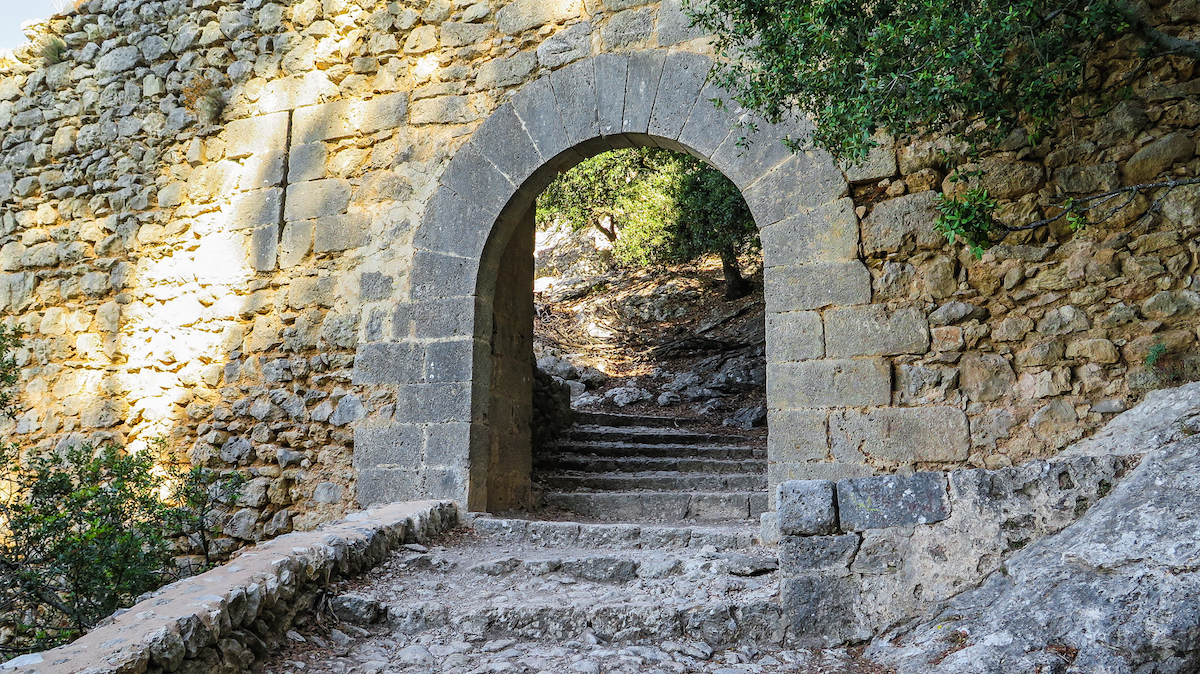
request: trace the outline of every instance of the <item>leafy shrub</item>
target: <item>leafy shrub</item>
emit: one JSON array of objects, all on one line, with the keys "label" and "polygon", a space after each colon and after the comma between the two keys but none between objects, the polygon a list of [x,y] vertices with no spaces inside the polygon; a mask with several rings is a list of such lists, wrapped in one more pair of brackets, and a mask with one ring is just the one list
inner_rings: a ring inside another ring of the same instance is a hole
[{"label": "leafy shrub", "polygon": [[134,604],[138,596],[178,577],[182,571],[194,572],[202,569],[177,569],[174,559],[179,547],[202,550],[207,564],[212,564],[208,545],[214,532],[216,505],[234,502],[243,480],[239,472],[223,477],[206,468],[162,467],[151,450],[132,454],[113,444],[97,449],[85,444],[46,454],[25,453],[13,443],[0,446],[0,610],[22,638],[3,649],[11,653],[39,650],[61,644],[89,631],[118,608]]},{"label": "leafy shrub", "polygon": [[63,643],[87,631],[119,607],[131,604],[136,596],[160,586],[171,564],[171,547],[162,527],[169,519],[169,507],[159,499],[160,479],[153,474],[153,461],[148,455],[128,455],[113,445],[97,451],[84,445],[60,453],[23,456],[17,445],[0,446],[0,463],[4,470],[0,509],[5,525],[0,543],[0,606],[5,614],[16,619],[37,648]]},{"label": "leafy shrub", "polygon": [[976,258],[982,257],[982,252],[992,244],[990,234],[993,228],[993,213],[996,207],[996,203],[986,190],[970,189],[960,197],[950,197],[940,194],[940,200],[936,207],[940,214],[935,222],[935,228],[947,237],[951,244],[960,240],[967,245]]}]

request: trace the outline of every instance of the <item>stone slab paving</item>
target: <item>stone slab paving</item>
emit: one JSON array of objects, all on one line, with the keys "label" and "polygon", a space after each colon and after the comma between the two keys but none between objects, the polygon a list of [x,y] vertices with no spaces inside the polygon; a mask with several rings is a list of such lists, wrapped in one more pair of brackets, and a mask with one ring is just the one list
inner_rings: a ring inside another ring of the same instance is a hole
[{"label": "stone slab paving", "polygon": [[472,674],[488,672],[625,674],[698,672],[728,674],[784,672],[806,674],[877,674],[886,672],[846,650],[810,650],[787,648],[779,619],[774,551],[753,547],[684,546],[655,549],[586,547],[569,536],[566,545],[550,536],[508,537],[461,529],[433,546],[409,545],[358,579],[341,582],[331,589],[331,611],[289,633],[289,646],[264,664],[262,671],[277,674],[328,672],[334,674]]}]

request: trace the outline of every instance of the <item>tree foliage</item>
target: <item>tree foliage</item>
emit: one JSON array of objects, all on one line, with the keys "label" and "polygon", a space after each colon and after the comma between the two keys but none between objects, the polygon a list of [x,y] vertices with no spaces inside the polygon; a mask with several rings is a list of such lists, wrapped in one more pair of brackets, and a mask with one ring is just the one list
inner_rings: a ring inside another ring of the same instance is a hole
[{"label": "tree foliage", "polygon": [[758,244],[758,230],[739,189],[719,171],[690,156],[666,150],[639,148],[604,152],[559,175],[538,199],[538,222],[541,229],[561,218],[577,230],[594,226],[613,242],[613,254],[625,264],[683,263],[712,254],[720,255],[727,296],[740,297],[750,289],[738,267],[738,256]]},{"label": "tree foliage", "polygon": [[758,244],[757,230],[751,214],[739,190],[724,175],[689,155],[653,148],[636,148],[608,152],[587,160],[557,177],[539,198],[536,212],[540,228],[559,218],[570,222],[575,230],[594,226],[614,242],[613,253],[622,263],[638,265],[687,262],[713,253],[721,257],[728,297],[741,297],[749,288],[738,267],[738,256]]},{"label": "tree foliage", "polygon": [[1103,38],[1128,29],[1137,22],[1126,6],[1117,0],[1015,0],[889,0],[866,3],[847,0],[707,0],[688,7],[695,22],[717,35],[717,47],[723,58],[715,77],[743,105],[775,123],[797,109],[816,117],[812,141],[839,157],[862,158],[871,146],[871,135],[880,128],[903,134],[929,127],[964,132],[972,126],[1001,134],[1020,124],[1036,134],[1055,120],[1084,87],[1084,64]]},{"label": "tree foliage", "polygon": [[216,523],[214,502],[233,503],[244,479],[239,472],[224,476],[202,467],[165,466],[152,450],[132,454],[113,444],[98,449],[86,444],[41,454],[0,443],[0,604],[0,614],[21,636],[14,644],[0,649],[12,653],[39,650],[66,642],[89,631],[118,608],[131,606],[139,596],[180,576],[175,560],[181,539],[186,549],[201,549],[206,556]]}]

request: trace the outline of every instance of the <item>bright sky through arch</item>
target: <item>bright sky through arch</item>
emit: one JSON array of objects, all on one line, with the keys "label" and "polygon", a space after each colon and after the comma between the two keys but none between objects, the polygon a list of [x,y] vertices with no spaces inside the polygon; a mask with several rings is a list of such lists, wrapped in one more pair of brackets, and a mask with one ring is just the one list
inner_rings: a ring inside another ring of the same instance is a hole
[{"label": "bright sky through arch", "polygon": [[65,0],[0,0],[0,47],[9,49],[19,46],[27,41],[20,29],[21,24],[29,19],[50,17]]}]

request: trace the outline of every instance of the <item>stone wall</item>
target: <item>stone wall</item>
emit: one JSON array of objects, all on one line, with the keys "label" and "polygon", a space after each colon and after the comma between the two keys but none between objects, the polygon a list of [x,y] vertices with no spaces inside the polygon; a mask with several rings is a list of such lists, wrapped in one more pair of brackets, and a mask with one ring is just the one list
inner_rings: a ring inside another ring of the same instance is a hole
[{"label": "stone wall", "polygon": [[866,641],[904,622],[925,614],[944,601],[979,584],[1016,551],[1071,524],[1114,487],[1137,461],[1125,457],[1099,456],[1049,462],[1034,461],[1018,467],[992,471],[981,469],[844,479],[837,482],[818,480],[784,482],[778,492],[780,595],[790,642],[801,647],[824,647]]},{"label": "stone wall", "polygon": [[[887,140],[866,165],[840,169],[821,152],[788,153],[777,140],[806,124],[763,125],[744,151],[731,127],[744,115],[708,104],[723,94],[705,81],[711,47],[689,27],[678,3],[578,0],[471,2],[89,0],[31,31],[32,37],[60,36],[67,48],[57,64],[21,47],[0,80],[1,309],[30,334],[19,356],[24,394],[12,436],[30,447],[107,438],[139,446],[161,436],[192,462],[248,473],[250,484],[230,532],[245,541],[314,526],[358,503],[422,497],[452,498],[477,510],[520,494],[491,494],[492,332],[506,317],[494,309],[504,244],[552,173],[609,148],[650,143],[703,156],[740,186],[761,228],[767,283],[770,482],[964,466],[996,468],[1052,453],[1185,368],[1200,305],[1194,282],[1197,189],[1175,191],[1145,220],[1146,200],[1107,224],[1076,233],[1060,227],[1011,238],[976,262],[932,232],[936,192],[961,190],[966,183],[945,181],[952,162],[975,160],[1009,222],[1046,214],[1055,198],[1156,176],[1197,175],[1194,142],[1198,91],[1188,64],[1160,58],[1133,81],[1133,98],[1034,144],[1017,134],[972,159],[940,138]],[[1098,80],[1118,78],[1131,69],[1137,44],[1126,37],[1088,75]],[[1179,1],[1156,10],[1156,21],[1192,31],[1195,9]],[[1151,349],[1167,351],[1156,369],[1146,365]]]}]

